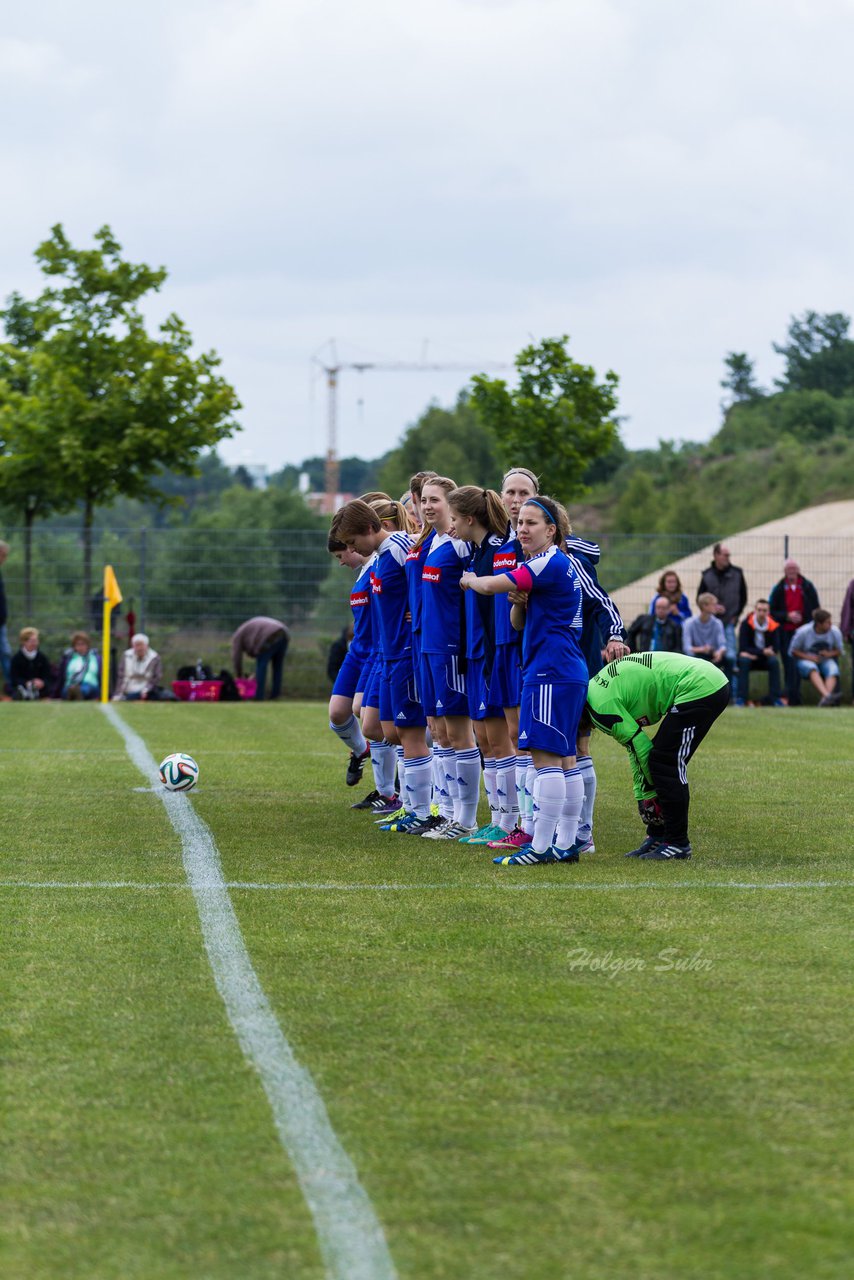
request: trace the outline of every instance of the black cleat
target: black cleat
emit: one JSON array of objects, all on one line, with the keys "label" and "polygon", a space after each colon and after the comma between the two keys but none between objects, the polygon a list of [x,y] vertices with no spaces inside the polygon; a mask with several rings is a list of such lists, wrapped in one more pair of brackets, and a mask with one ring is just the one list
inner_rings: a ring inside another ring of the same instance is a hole
[{"label": "black cleat", "polygon": [[640,846],[633,850],[626,853],[624,857],[639,858],[646,857],[650,852],[660,845],[666,843],[665,836],[658,834],[648,834]]},{"label": "black cleat", "polygon": [[362,810],[373,809],[376,801],[382,798],[378,790],[373,790],[360,801],[350,806],[353,810]]},{"label": "black cleat", "polygon": [[690,843],[680,844],[669,842],[661,842],[653,849],[646,853],[639,855],[645,860],[686,860],[691,858],[692,851]]},{"label": "black cleat", "polygon": [[365,762],[370,757],[370,748],[366,748],[365,752],[361,756],[352,751],[350,757],[347,767],[346,776],[346,786],[356,786],[362,778]]}]

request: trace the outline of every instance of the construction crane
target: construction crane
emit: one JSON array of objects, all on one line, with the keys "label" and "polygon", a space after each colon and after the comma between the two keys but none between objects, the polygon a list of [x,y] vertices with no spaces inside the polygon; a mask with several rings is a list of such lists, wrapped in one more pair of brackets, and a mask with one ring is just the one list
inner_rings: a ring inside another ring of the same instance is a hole
[{"label": "construction crane", "polygon": [[339,490],[340,478],[340,463],[338,451],[337,399],[339,374],[346,369],[362,373],[369,370],[398,372],[457,371],[469,373],[473,370],[501,370],[513,367],[503,362],[480,362],[456,363],[388,361],[338,361],[334,340],[330,340],[329,345],[332,355],[332,363],[326,363],[316,353],[311,360],[325,372],[327,389],[327,443],[324,473],[325,507],[327,513],[333,512]]}]

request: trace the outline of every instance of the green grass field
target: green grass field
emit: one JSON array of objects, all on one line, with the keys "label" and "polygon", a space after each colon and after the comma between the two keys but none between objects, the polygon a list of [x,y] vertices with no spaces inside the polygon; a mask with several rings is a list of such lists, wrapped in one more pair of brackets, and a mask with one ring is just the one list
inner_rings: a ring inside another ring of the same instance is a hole
[{"label": "green grass field", "polygon": [[[343,748],[328,732],[322,705],[127,706],[120,713],[157,759],[175,749],[196,755],[203,775],[191,803],[216,840],[247,950],[283,1032],[313,1079],[381,1224],[399,1277],[495,1280],[848,1277],[852,1258],[851,971],[853,715],[850,710],[727,711],[691,763],[693,861],[669,866],[622,859],[639,834],[625,753],[605,739],[593,740],[599,780],[595,853],[575,867],[496,869],[486,851],[380,834],[366,815],[350,813]],[[325,1274],[314,1224],[255,1071],[244,1058],[213,979],[177,835],[112,725],[96,706],[3,706],[0,822],[3,984],[0,1270],[5,1279],[320,1278]]]}]

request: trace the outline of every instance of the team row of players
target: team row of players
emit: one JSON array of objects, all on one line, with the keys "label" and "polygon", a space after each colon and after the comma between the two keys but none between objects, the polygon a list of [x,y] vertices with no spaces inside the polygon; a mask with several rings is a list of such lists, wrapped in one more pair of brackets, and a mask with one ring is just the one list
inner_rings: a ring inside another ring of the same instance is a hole
[{"label": "team row of players", "polygon": [[[370,494],[341,508],[333,519],[328,546],[341,562],[359,570],[351,596],[354,636],[330,703],[331,728],[352,749],[350,776],[358,779],[360,763],[370,750],[377,792],[362,804],[392,810],[394,766],[400,779],[401,813],[388,815],[385,829],[429,838],[491,844],[498,849],[495,861],[513,864],[578,860],[579,852],[591,850],[595,771],[589,753],[589,720],[596,699],[615,700],[614,677],[624,671],[623,684],[653,685],[652,662],[613,665],[629,653],[620,615],[596,579],[597,546],[574,538],[562,504],[539,493],[535,475],[520,467],[505,475],[501,494],[424,472],[413,478],[411,512],[384,494]],[[666,833],[649,764],[649,739],[632,742],[641,728],[631,715],[625,725],[635,773],[635,790],[653,834],[636,853],[661,859],[687,856],[687,786],[676,778],[684,820]],[[670,683],[689,680],[693,697],[719,692],[719,674],[679,658]],[[482,756],[490,822],[476,831]],[[626,734],[613,722],[601,725],[621,740]],[[660,684],[663,659],[674,655],[654,655]],[[604,665],[612,675],[589,684]]]}]

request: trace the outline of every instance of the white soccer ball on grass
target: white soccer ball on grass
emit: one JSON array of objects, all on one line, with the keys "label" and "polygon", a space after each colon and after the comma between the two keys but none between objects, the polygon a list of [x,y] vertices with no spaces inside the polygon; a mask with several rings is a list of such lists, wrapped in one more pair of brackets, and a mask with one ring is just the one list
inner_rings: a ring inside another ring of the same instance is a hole
[{"label": "white soccer ball on grass", "polygon": [[163,785],[170,791],[188,791],[195,786],[199,776],[199,766],[189,754],[177,752],[166,757],[159,766],[159,777]]}]

